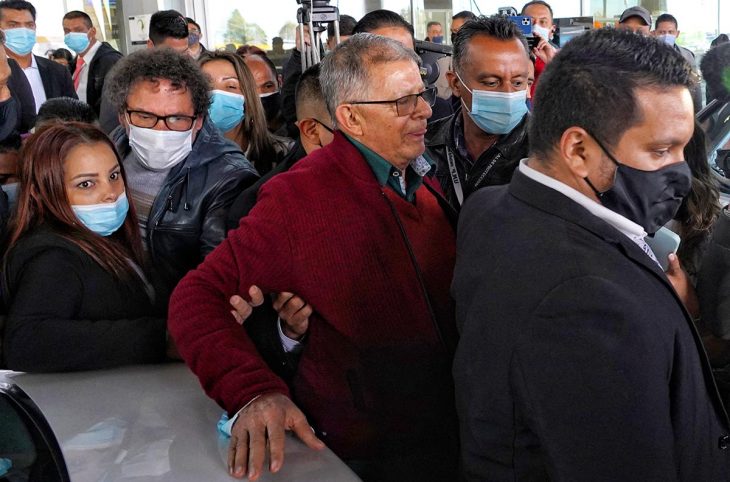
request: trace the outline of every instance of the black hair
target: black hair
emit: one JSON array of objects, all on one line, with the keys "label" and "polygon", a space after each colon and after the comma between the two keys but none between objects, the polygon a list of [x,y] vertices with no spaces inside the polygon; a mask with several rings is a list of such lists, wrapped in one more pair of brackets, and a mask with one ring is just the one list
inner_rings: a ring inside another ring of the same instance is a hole
[{"label": "black hair", "polygon": [[466,59],[468,47],[471,39],[477,36],[486,36],[495,38],[501,40],[506,40],[519,39],[525,48],[526,55],[529,56],[530,50],[524,36],[518,26],[506,16],[502,15],[495,15],[490,17],[480,16],[466,22],[453,37],[453,50],[452,63],[454,71],[461,73],[462,62]]},{"label": "black hair", "polygon": [[149,31],[149,38],[155,46],[162,44],[167,38],[184,39],[188,37],[188,31],[187,22],[184,16],[175,10],[163,10],[153,14],[150,20]]},{"label": "black hair", "polygon": [[431,21],[427,23],[427,29],[431,27],[436,25],[441,26],[443,25],[440,22],[436,21]]},{"label": "black hair", "polygon": [[36,18],[36,10],[34,6],[29,2],[22,0],[4,0],[0,2],[0,19],[2,16],[2,9],[21,10],[26,10],[30,12],[32,17],[35,22]]},{"label": "black hair", "polygon": [[476,16],[473,12],[465,10],[459,12],[452,16],[452,20],[462,19],[467,20],[471,20],[476,18]]},{"label": "black hair", "polygon": [[698,249],[711,234],[715,222],[721,211],[717,182],[707,162],[706,136],[701,126],[695,122],[695,128],[692,137],[684,149],[684,157],[692,173],[691,189],[689,193],[683,200],[675,217],[679,226],[679,234],[682,240],[677,253],[682,266],[691,276],[697,274],[701,257],[697,255]]},{"label": "black hair", "polygon": [[35,123],[36,128],[51,122],[67,122],[74,121],[92,124],[97,122],[97,116],[92,107],[80,100],[68,97],[50,98],[42,104],[38,111]]},{"label": "black hair", "polygon": [[392,11],[383,9],[379,9],[368,13],[358,21],[353,30],[353,34],[362,33],[369,33],[377,29],[384,27],[401,27],[405,29],[414,37],[414,30],[413,26],[398,14]]},{"label": "black hair", "polygon": [[93,24],[90,16],[86,13],[82,11],[75,10],[66,13],[63,17],[63,20],[71,20],[80,18],[84,20],[84,23],[88,29],[93,28]]},{"label": "black hair", "polygon": [[[343,14],[344,15],[340,15],[339,24],[340,36],[351,36],[357,23],[357,20],[351,16]],[[334,37],[334,23],[328,23],[327,30],[328,38]]]},{"label": "black hair", "polygon": [[546,159],[553,150],[567,128],[580,126],[594,136],[600,135],[599,141],[607,147],[613,147],[626,130],[640,122],[642,115],[636,96],[636,89],[643,88],[691,87],[693,83],[691,67],[678,51],[654,38],[616,29],[598,29],[589,31],[569,42],[553,60],[541,75],[534,99],[534,107],[529,126],[530,152]]},{"label": "black hair", "polygon": [[22,141],[21,137],[17,132],[13,132],[13,133],[1,141],[0,142],[0,154],[4,154],[10,152],[19,152],[22,146]]},{"label": "black hair", "polygon": [[137,82],[166,80],[170,81],[173,85],[186,90],[190,93],[195,115],[203,115],[209,107],[209,82],[196,63],[189,55],[179,53],[171,49],[155,49],[138,50],[119,60],[108,74],[105,85],[111,104],[118,113],[123,113],[130,90]]},{"label": "black hair", "polygon": [[721,33],[716,38],[712,40],[710,45],[711,47],[715,47],[722,44],[730,42],[730,38],[727,34]]},{"label": "black hair", "polygon": [[255,57],[260,59],[264,61],[264,63],[268,66],[269,70],[273,73],[274,77],[277,81],[277,88],[278,86],[278,71],[274,63],[268,56],[265,52],[261,53],[254,53],[246,55],[246,57]]},{"label": "black hair", "polygon": [[673,15],[666,13],[660,15],[656,18],[655,25],[655,29],[659,29],[658,28],[659,23],[666,22],[670,22],[674,24],[676,30],[678,30],[678,24],[677,20]]},{"label": "black hair", "polygon": [[706,96],[708,104],[712,99],[718,99],[724,102],[730,98],[730,43],[723,43],[709,49],[703,57],[700,63],[700,67],[702,75],[706,82]]},{"label": "black hair", "polygon": [[191,24],[191,23],[197,27],[199,31],[203,31],[202,30],[200,26],[193,18],[189,17],[185,17],[186,22],[187,24]]},{"label": "black hair", "polygon": [[321,110],[326,113],[327,109],[326,102],[323,95],[319,78],[321,69],[321,64],[316,64],[304,71],[298,81],[296,86],[295,97],[295,102],[297,114],[297,119],[300,120],[302,116],[302,111],[305,105],[317,105],[321,106]]},{"label": "black hair", "polygon": [[540,5],[545,7],[549,10],[551,19],[553,19],[554,16],[553,11],[550,5],[546,2],[542,0],[532,0],[534,1],[530,1],[523,6],[521,11],[521,15],[524,15],[525,9],[533,5]]},{"label": "black hair", "polygon": [[52,51],[50,55],[51,59],[59,59],[63,58],[70,64],[73,62],[74,58],[70,51],[64,48],[59,48]]}]

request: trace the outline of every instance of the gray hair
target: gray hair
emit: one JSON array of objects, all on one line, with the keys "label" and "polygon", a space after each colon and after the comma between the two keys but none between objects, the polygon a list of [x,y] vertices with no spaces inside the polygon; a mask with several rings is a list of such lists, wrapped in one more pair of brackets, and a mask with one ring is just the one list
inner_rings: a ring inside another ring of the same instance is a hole
[{"label": "gray hair", "polygon": [[112,105],[117,112],[122,113],[126,107],[127,98],[133,86],[140,81],[152,81],[167,80],[177,87],[187,90],[191,97],[196,116],[203,114],[207,111],[209,104],[209,82],[196,63],[190,56],[176,52],[171,49],[162,47],[136,51],[118,61],[113,68],[107,79],[105,88]]},{"label": "gray hair", "polygon": [[371,87],[371,73],[375,67],[384,63],[400,61],[411,61],[420,67],[421,63],[420,57],[412,50],[405,47],[399,42],[382,36],[369,33],[358,33],[336,47],[322,62],[320,77],[322,92],[326,101],[328,111],[335,126],[338,124],[335,115],[336,108],[341,104],[356,100],[366,100]]}]

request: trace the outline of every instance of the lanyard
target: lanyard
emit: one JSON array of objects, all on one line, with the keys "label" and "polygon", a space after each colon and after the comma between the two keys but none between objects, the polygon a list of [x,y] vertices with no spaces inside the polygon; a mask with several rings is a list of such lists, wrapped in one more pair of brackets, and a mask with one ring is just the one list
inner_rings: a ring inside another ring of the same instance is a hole
[{"label": "lanyard", "polygon": [[451,149],[446,145],[446,152],[449,169],[450,176],[455,192],[459,206],[463,204],[464,197],[462,184],[457,171],[454,155]]}]

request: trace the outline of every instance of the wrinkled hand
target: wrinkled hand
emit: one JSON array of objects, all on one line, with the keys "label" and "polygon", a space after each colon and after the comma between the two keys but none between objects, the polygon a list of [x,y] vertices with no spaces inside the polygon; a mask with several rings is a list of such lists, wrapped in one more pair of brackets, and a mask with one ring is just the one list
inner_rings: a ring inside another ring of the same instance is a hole
[{"label": "wrinkled hand", "polygon": [[532,34],[540,40],[534,49],[532,50],[534,55],[542,60],[546,65],[550,63],[557,53],[557,51],[548,40],[543,38],[538,34]]},{"label": "wrinkled hand", "polygon": [[285,336],[294,340],[299,340],[307,333],[309,318],[312,313],[312,307],[301,298],[289,292],[281,292],[274,298],[273,307],[277,312],[282,322],[282,330]]},{"label": "wrinkled hand", "polygon": [[251,315],[253,308],[261,305],[265,299],[262,291],[256,286],[254,285],[249,288],[250,303],[238,295],[232,296],[229,300],[230,305],[234,308],[231,313],[235,319],[239,324],[243,324],[246,319]]},{"label": "wrinkled hand", "polygon": [[692,317],[699,318],[699,304],[695,289],[686,273],[681,266],[678,257],[673,253],[668,255],[669,265],[665,273],[670,282]]},{"label": "wrinkled hand", "polygon": [[270,458],[269,471],[276,472],[283,466],[284,456],[285,431],[292,430],[308,447],[319,450],[325,447],[324,443],[315,436],[304,415],[287,396],[276,393],[261,395],[241,412],[232,429],[228,455],[228,463],[229,473],[236,478],[242,478],[247,474],[248,479],[255,480],[261,475],[266,454],[267,436]]}]

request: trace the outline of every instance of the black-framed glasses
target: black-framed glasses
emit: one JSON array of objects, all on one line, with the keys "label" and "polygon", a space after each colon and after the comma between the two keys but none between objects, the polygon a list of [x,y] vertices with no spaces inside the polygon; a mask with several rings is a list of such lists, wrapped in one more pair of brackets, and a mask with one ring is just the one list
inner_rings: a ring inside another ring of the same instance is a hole
[{"label": "black-framed glasses", "polygon": [[330,127],[316,118],[312,118],[314,121],[326,129],[329,133],[334,134],[334,130]]},{"label": "black-framed glasses", "polygon": [[433,87],[425,90],[417,94],[410,94],[394,100],[366,101],[351,101],[345,103],[354,104],[395,104],[396,110],[398,116],[407,116],[412,114],[416,109],[419,98],[422,98],[427,105],[434,106],[437,89]]},{"label": "black-framed glasses", "polygon": [[176,114],[167,116],[160,116],[145,111],[133,110],[128,109],[126,112],[130,123],[136,127],[152,129],[162,120],[168,128],[173,131],[186,131],[191,129],[197,117]]}]

